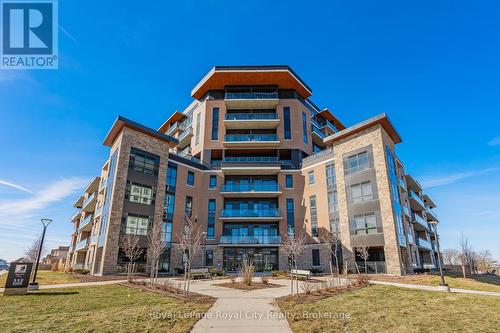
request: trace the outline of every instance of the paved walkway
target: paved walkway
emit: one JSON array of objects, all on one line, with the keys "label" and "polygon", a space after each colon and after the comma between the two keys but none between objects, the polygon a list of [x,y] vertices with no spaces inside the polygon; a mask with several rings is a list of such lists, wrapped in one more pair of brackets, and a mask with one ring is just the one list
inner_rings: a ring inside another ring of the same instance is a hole
[{"label": "paved walkway", "polygon": [[[402,288],[422,290],[426,291],[443,292],[447,292],[442,290],[435,286],[408,284],[394,282],[380,281],[370,280],[369,282],[373,284],[383,285],[394,286]],[[454,288],[450,288],[450,292],[455,293],[471,294],[489,296],[495,296],[500,297],[500,292],[490,292],[486,291],[470,290]]]}]

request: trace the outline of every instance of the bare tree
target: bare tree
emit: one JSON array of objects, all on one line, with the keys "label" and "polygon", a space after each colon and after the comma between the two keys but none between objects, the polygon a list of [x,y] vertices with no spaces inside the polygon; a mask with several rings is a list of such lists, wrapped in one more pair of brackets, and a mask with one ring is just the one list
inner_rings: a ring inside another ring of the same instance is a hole
[{"label": "bare tree", "polygon": [[460,253],[458,250],[454,249],[445,249],[442,251],[443,261],[445,265],[457,265],[460,263],[459,256],[460,258]]},{"label": "bare tree", "polygon": [[470,271],[471,275],[473,271],[472,266],[473,265],[471,255],[472,250],[468,242],[468,239],[464,237],[463,233],[462,232],[460,247],[460,254],[459,258],[461,263],[462,269],[463,277],[466,278],[466,271],[465,266],[469,266]]},{"label": "bare tree", "polygon": [[[26,250],[25,253],[25,258],[34,263],[36,262],[39,250],[40,250],[41,239],[41,235],[39,235]],[[47,252],[45,245],[42,248],[40,256],[41,259]]]},{"label": "bare tree", "polygon": [[150,277],[151,283],[155,283],[158,276],[159,264],[159,260],[166,246],[161,237],[162,229],[161,223],[153,223],[152,227],[148,234],[148,247],[147,251],[148,259],[150,263]]},{"label": "bare tree", "polygon": [[341,245],[340,238],[339,240],[338,234],[330,231],[324,231],[321,236],[320,239],[323,243],[324,242],[330,252],[335,259],[336,268],[338,284],[340,285],[340,273],[338,256],[338,252]]},{"label": "bare tree", "polygon": [[193,260],[196,256],[200,250],[202,246],[202,242],[203,238],[198,226],[193,221],[191,217],[186,214],[185,217],[184,230],[179,236],[180,241],[179,244],[179,250],[181,251],[184,264],[184,279],[183,294],[186,295],[189,293],[191,275],[190,273]]},{"label": "bare tree", "polygon": [[361,246],[355,248],[355,251],[362,260],[363,258],[364,262],[365,274],[368,274],[367,269],[367,261],[369,258],[369,248],[371,248],[366,245],[366,237],[363,237],[363,238]]},{"label": "bare tree", "polygon": [[134,234],[126,234],[122,239],[122,248],[126,257],[127,257],[129,261],[127,265],[127,280],[130,281],[132,276],[135,272],[135,265],[134,261],[138,259],[141,255],[143,251],[139,246],[139,237]]},{"label": "bare tree", "polygon": [[496,261],[489,250],[485,250],[483,251],[478,253],[477,258],[478,256],[477,263],[477,267],[481,274],[482,273],[487,273],[492,271]]},{"label": "bare tree", "polygon": [[292,264],[294,268],[291,272],[291,293],[293,296],[294,286],[294,277],[295,275],[296,290],[296,294],[299,295],[298,280],[298,275],[296,274],[297,268],[297,261],[300,255],[306,250],[307,246],[307,239],[304,233],[300,233],[298,236],[290,229],[284,239],[282,246],[283,253],[284,253],[292,260]]}]

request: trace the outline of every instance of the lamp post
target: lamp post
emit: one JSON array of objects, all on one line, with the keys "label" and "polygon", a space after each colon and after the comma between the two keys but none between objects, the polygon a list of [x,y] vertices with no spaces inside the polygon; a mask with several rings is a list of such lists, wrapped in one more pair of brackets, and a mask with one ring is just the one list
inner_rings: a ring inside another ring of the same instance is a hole
[{"label": "lamp post", "polygon": [[446,284],[443,272],[441,257],[440,250],[439,240],[439,236],[437,232],[437,226],[438,222],[436,221],[430,221],[432,222],[428,222],[434,227],[434,229],[436,236],[436,246],[437,250],[439,267],[440,273],[441,283],[440,281],[439,288],[442,290],[446,291],[450,291],[448,284]]},{"label": "lamp post", "polygon": [[43,230],[42,237],[40,243],[36,261],[34,274],[32,283],[30,283],[30,289],[34,290],[38,289],[38,284],[36,281],[37,272],[39,265],[40,258],[42,253],[43,246],[46,230],[48,226],[53,220],[51,219],[41,219],[41,221],[43,225]]}]

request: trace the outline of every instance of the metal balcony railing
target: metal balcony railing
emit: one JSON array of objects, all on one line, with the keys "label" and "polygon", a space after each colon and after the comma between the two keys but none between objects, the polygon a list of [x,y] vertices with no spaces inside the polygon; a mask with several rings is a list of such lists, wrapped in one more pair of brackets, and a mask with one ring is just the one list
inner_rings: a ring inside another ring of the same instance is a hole
[{"label": "metal balcony railing", "polygon": [[266,209],[222,209],[220,213],[220,218],[248,218],[269,217],[274,217],[278,218],[281,217],[281,213],[280,209],[276,208],[270,208]]},{"label": "metal balcony railing", "polygon": [[279,160],[277,156],[243,156],[241,157],[225,157],[223,161],[225,163],[250,163],[269,162],[278,162]]},{"label": "metal balcony railing", "polygon": [[418,202],[421,206],[425,208],[425,204],[424,202],[414,191],[410,190],[409,193],[410,198],[411,198]]},{"label": "metal balcony railing", "polygon": [[277,118],[277,114],[275,113],[227,113],[225,119],[228,120],[276,120]]},{"label": "metal balcony railing", "polygon": [[95,191],[94,193],[92,193],[89,197],[85,199],[83,203],[83,207],[84,207],[88,204],[94,199],[95,199],[96,195]]},{"label": "metal balcony railing", "polygon": [[429,250],[432,250],[432,247],[431,242],[425,239],[418,237],[416,239],[417,246],[422,247]]},{"label": "metal balcony railing", "polygon": [[276,192],[280,191],[280,186],[276,183],[252,183],[248,184],[223,184],[221,192]]},{"label": "metal balcony railing", "polygon": [[225,99],[277,99],[278,97],[278,92],[237,92],[233,93],[229,92],[225,92]]},{"label": "metal balcony railing", "polygon": [[83,249],[87,247],[88,247],[90,238],[87,238],[83,240],[77,243],[76,243],[75,247],[75,251]]},{"label": "metal balcony railing", "polygon": [[254,245],[261,244],[281,244],[281,236],[220,236],[219,241],[220,244],[256,244]]},{"label": "metal balcony railing", "polygon": [[278,136],[275,134],[230,134],[225,136],[225,141],[228,142],[259,142],[274,141],[278,141]]},{"label": "metal balcony railing", "polygon": [[425,220],[420,216],[414,213],[413,212],[412,217],[413,221],[418,223],[422,226],[427,229],[429,228],[429,225],[427,221]]}]

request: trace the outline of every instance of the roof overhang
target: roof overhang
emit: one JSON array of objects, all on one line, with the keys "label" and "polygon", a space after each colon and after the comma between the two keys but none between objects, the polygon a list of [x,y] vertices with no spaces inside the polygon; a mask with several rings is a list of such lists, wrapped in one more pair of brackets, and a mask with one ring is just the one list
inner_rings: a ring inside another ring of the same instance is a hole
[{"label": "roof overhang", "polygon": [[345,129],[339,132],[324,138],[324,143],[328,145],[352,135],[353,135],[371,127],[373,127],[377,125],[381,125],[391,138],[395,144],[401,143],[402,139],[401,138],[385,113],[383,113],[351,127]]},{"label": "roof overhang", "polygon": [[170,125],[175,123],[186,117],[182,112],[176,111],[161,125],[161,127],[157,130],[160,132],[165,133],[170,126]]},{"label": "roof overhang", "polygon": [[118,117],[110,130],[107,135],[103,143],[105,145],[111,147],[117,137],[124,127],[130,128],[138,131],[155,138],[168,143],[173,147],[178,143],[178,140],[153,129],[133,121],[119,115]]},{"label": "roof overhang", "polygon": [[427,205],[431,208],[436,208],[437,206],[431,198],[426,194],[424,194],[424,200]]},{"label": "roof overhang", "polygon": [[77,208],[81,208],[82,205],[84,200],[84,197],[82,195],[74,202],[73,206]]},{"label": "roof overhang", "polygon": [[252,85],[276,85],[282,89],[294,89],[305,99],[312,95],[312,89],[288,66],[215,66],[210,70],[194,88],[191,93],[192,97],[199,100],[210,90],[224,90],[225,86]]},{"label": "roof overhang", "polygon": [[339,131],[346,129],[346,127],[338,118],[334,116],[332,112],[326,108],[321,111],[318,114],[324,118],[330,121],[337,127]]},{"label": "roof overhang", "polygon": [[85,190],[86,193],[92,193],[96,191],[97,191],[100,181],[100,177],[98,176],[93,178]]},{"label": "roof overhang", "polygon": [[417,189],[419,191],[417,192],[423,191],[423,187],[422,186],[419,182],[419,181],[415,179],[412,175],[408,174],[406,174],[406,180],[409,187],[413,187]]}]

